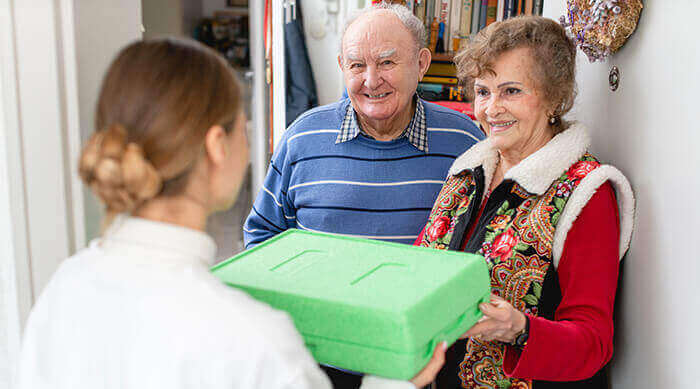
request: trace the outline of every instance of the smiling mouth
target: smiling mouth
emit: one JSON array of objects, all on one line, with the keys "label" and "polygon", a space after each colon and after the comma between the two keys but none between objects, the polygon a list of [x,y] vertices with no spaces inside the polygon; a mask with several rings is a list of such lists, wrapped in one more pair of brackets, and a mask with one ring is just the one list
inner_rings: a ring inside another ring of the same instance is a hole
[{"label": "smiling mouth", "polygon": [[373,95],[371,94],[363,94],[370,99],[380,99],[385,97],[389,95],[390,93],[391,92],[387,92],[385,93]]},{"label": "smiling mouth", "polygon": [[512,121],[496,123],[489,123],[492,128],[501,128],[510,126],[516,123],[517,122],[516,120],[512,120]]}]

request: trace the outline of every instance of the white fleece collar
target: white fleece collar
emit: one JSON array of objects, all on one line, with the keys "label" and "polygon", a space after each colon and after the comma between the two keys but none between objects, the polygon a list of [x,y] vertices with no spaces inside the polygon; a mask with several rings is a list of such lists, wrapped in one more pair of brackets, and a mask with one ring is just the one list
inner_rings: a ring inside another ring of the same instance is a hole
[{"label": "white fleece collar", "polygon": [[[507,171],[504,178],[513,180],[529,192],[539,195],[544,194],[551,184],[584,154],[589,148],[590,140],[585,126],[578,122],[574,122],[567,130],[555,136],[544,146]],[[489,186],[500,157],[498,152],[492,145],[489,138],[476,144],[455,160],[449,171],[449,175],[456,175],[467,169],[473,169],[479,166],[483,166],[485,178],[485,187]]]}]

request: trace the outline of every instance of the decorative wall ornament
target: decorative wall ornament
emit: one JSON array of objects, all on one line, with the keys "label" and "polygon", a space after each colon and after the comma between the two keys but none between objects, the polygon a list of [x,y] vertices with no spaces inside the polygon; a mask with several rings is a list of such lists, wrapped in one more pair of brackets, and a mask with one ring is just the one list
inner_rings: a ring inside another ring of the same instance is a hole
[{"label": "decorative wall ornament", "polygon": [[626,41],[636,28],[643,5],[641,0],[567,0],[567,15],[560,18],[560,22],[574,38],[578,46],[587,56],[590,62],[601,61],[611,54],[615,53]]},{"label": "decorative wall ornament", "polygon": [[619,86],[620,78],[620,74],[619,69],[617,66],[613,66],[609,74],[609,86],[610,88],[613,92],[617,90]]}]

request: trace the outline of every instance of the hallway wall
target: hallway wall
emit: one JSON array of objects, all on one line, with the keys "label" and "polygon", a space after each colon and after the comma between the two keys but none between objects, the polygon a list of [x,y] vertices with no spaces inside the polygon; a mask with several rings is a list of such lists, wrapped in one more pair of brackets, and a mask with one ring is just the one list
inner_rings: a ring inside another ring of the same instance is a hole
[{"label": "hallway wall", "polygon": [[81,142],[93,131],[92,122],[97,94],[104,71],[118,49],[141,34],[141,15],[140,0],[0,0],[0,247],[0,375],[0,387],[12,387],[13,375],[23,327],[31,306],[64,258],[85,245],[86,237],[95,234],[99,224],[99,212],[96,207],[90,207],[91,196],[85,196],[77,175],[77,163]]},{"label": "hallway wall", "polygon": [[[617,317],[616,347],[612,373],[613,388],[697,388],[700,341],[700,303],[698,297],[699,256],[694,247],[700,227],[700,205],[695,198],[700,186],[700,153],[700,127],[697,123],[700,57],[694,28],[700,4],[692,0],[645,1],[638,29],[623,48],[604,63],[592,64],[579,52],[578,77],[579,94],[572,118],[583,121],[592,131],[594,152],[602,159],[616,166],[625,173],[631,182],[637,196],[637,221],[630,252],[625,261],[619,313]],[[565,13],[565,1],[546,0],[544,15],[556,19]],[[614,93],[608,89],[608,74],[613,65],[619,67],[621,74],[620,88]]]}]

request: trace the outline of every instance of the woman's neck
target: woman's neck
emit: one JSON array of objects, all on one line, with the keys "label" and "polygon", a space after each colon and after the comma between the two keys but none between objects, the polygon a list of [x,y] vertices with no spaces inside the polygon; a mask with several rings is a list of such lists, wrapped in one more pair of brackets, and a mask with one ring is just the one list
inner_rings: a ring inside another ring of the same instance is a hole
[{"label": "woman's neck", "polygon": [[550,131],[543,131],[540,136],[533,137],[524,145],[520,147],[507,150],[498,150],[499,154],[499,161],[494,174],[489,190],[493,190],[500,184],[504,177],[506,172],[517,165],[525,159],[546,145],[553,137]]},{"label": "woman's neck", "polygon": [[197,230],[204,231],[209,213],[205,203],[193,197],[184,194],[175,196],[162,196],[149,200],[132,213],[134,216],[155,221],[173,224]]}]

